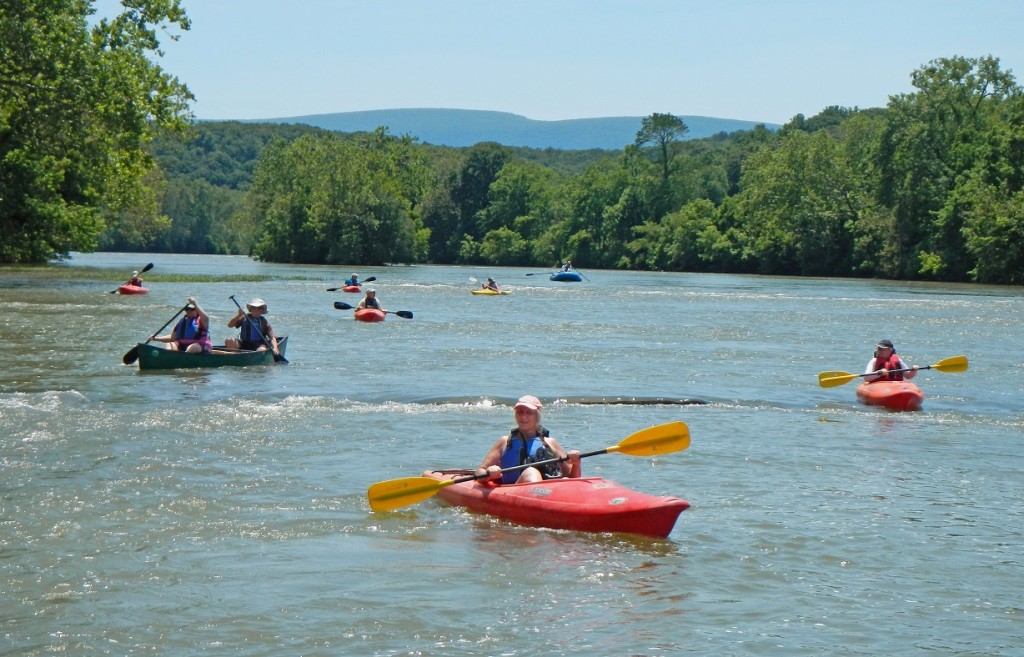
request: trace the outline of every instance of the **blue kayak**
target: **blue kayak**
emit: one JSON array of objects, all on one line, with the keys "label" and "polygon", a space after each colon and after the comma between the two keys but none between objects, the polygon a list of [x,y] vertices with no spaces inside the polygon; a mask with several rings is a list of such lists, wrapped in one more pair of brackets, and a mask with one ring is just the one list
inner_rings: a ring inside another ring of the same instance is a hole
[{"label": "blue kayak", "polygon": [[575,271],[561,271],[550,274],[550,281],[569,282],[580,282],[583,280],[581,275]]}]

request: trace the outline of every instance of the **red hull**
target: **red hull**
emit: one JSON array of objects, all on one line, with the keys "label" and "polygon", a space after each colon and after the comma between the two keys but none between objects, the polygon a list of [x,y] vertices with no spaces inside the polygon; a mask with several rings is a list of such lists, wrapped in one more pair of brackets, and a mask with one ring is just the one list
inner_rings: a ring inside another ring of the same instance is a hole
[{"label": "red hull", "polygon": [[144,294],[148,293],[148,288],[132,285],[126,284],[119,287],[118,290],[119,294],[126,295],[133,295]]},{"label": "red hull", "polygon": [[857,397],[863,404],[882,406],[891,410],[910,411],[919,409],[925,396],[918,386],[908,381],[878,381],[876,382],[866,382],[859,385],[856,390]]},{"label": "red hull", "polygon": [[[660,538],[666,538],[672,530],[679,514],[690,506],[689,502],[675,497],[660,497],[633,491],[608,480],[594,477],[586,478],[546,480],[540,483],[497,485],[487,482],[473,481],[447,485],[437,494],[448,503],[524,525],[589,532],[620,532]],[[425,472],[424,476],[440,479],[451,479],[463,475]]]},{"label": "red hull", "polygon": [[358,285],[347,285],[342,288],[344,292],[357,293],[361,292],[361,287]]},{"label": "red hull", "polygon": [[363,308],[361,309],[357,309],[354,314],[354,318],[359,321],[368,322],[379,322],[385,319],[386,315],[383,311],[372,308]]}]

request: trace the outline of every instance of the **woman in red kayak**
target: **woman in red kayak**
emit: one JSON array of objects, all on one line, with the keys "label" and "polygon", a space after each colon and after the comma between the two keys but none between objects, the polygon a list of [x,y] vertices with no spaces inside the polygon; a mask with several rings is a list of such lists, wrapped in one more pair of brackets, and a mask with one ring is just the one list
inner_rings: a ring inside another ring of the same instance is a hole
[{"label": "woman in red kayak", "polygon": [[[537,397],[527,394],[518,400],[514,408],[516,427],[508,435],[501,438],[494,444],[476,470],[477,475],[488,474],[490,479],[500,479],[502,483],[532,483],[548,479],[564,477],[579,478],[581,474],[579,450],[566,451],[540,424],[540,411],[542,404]],[[557,458],[565,460],[502,473],[502,469]]]},{"label": "woman in red kayak", "polygon": [[895,381],[912,379],[917,373],[919,368],[916,364],[911,368],[897,355],[892,341],[884,338],[877,345],[873,356],[865,370],[865,381],[869,382],[887,380]]}]

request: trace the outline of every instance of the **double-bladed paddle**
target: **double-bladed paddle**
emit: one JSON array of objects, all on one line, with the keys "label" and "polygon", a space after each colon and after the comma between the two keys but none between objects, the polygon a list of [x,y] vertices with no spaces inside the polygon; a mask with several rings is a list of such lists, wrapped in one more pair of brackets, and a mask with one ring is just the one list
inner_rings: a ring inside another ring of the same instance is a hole
[{"label": "double-bladed paddle", "polygon": [[[361,285],[364,283],[368,283],[377,280],[375,276],[372,276],[366,279],[355,285]],[[325,290],[330,292],[337,291],[344,288],[340,287],[333,287],[332,288],[328,288]]]},{"label": "double-bladed paddle", "polygon": [[[274,346],[267,337],[261,331],[258,324],[245,316],[243,322],[246,321],[250,322],[254,327],[262,342],[271,350],[275,363],[288,364],[290,363],[282,354],[273,352]],[[239,310],[243,310],[241,306],[233,295],[228,296],[234,303]]]},{"label": "double-bladed paddle", "polygon": [[[837,371],[827,371],[819,373],[819,384],[823,387],[836,387],[858,378],[874,374],[874,372],[859,374]],[[943,372],[962,372],[968,369],[968,358],[964,355],[959,355],[941,360],[933,365],[922,366],[917,369],[922,370],[933,369]],[[894,373],[911,371],[912,367],[893,371]]]},{"label": "double-bladed paddle", "polygon": [[[154,267],[154,263],[149,263],[139,271],[140,274],[144,273],[148,271]],[[118,288],[111,291],[110,294],[116,294],[120,288]],[[126,284],[130,283],[129,280]]]},{"label": "double-bladed paddle", "polygon": [[[453,484],[489,478],[488,472],[445,480],[440,480],[428,477],[408,477],[381,482],[371,485],[367,491],[371,509],[375,511],[389,511],[420,502],[433,496],[443,488]],[[655,456],[685,450],[690,446],[689,429],[684,422],[678,421],[647,428],[629,436],[616,445],[601,450],[580,454],[580,458],[613,452],[619,452],[632,456]],[[520,470],[538,465],[565,461],[569,457],[562,457],[501,469],[502,473]]]},{"label": "double-bladed paddle", "polygon": [[[403,318],[410,319],[414,318],[413,312],[409,311],[382,311],[388,314],[395,314]],[[335,309],[344,310],[354,309],[356,307],[344,302],[337,301],[333,304]]]},{"label": "double-bladed paddle", "polygon": [[[126,365],[131,365],[138,359],[139,353],[139,345],[137,344],[122,356],[122,362]],[[184,306],[177,311],[173,317],[169,320],[159,329],[152,334],[143,344],[147,344],[151,341],[162,331],[176,319],[186,308],[186,306]]]}]

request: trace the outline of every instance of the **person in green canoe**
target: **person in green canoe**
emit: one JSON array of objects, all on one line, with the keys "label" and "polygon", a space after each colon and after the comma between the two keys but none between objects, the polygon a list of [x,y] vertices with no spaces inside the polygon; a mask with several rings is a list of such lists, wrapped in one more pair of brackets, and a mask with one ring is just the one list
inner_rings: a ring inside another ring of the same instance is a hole
[{"label": "person in green canoe", "polygon": [[[516,427],[508,435],[501,438],[492,446],[476,470],[477,475],[487,474],[491,480],[500,480],[501,484],[518,483],[533,483],[548,479],[565,477],[576,478],[581,476],[580,454],[578,450],[566,451],[540,424],[541,401],[533,395],[525,395],[518,400],[514,408]],[[534,463],[556,458],[565,460],[528,467],[503,473],[502,470],[530,463]]]},{"label": "person in green canoe", "polygon": [[239,328],[240,332],[238,338],[229,338],[225,340],[225,347],[232,349],[240,349],[253,351],[264,350],[270,348],[275,355],[279,355],[276,335],[272,326],[265,316],[268,312],[268,305],[260,298],[255,298],[246,305],[246,313],[240,307],[235,315],[227,323],[228,328]]},{"label": "person in green canoe", "polygon": [[212,349],[209,333],[209,316],[199,305],[194,297],[189,296],[183,309],[184,316],[176,325],[172,332],[163,336],[152,336],[151,340],[167,344],[167,349],[177,351],[186,351],[190,353],[210,353]]}]

